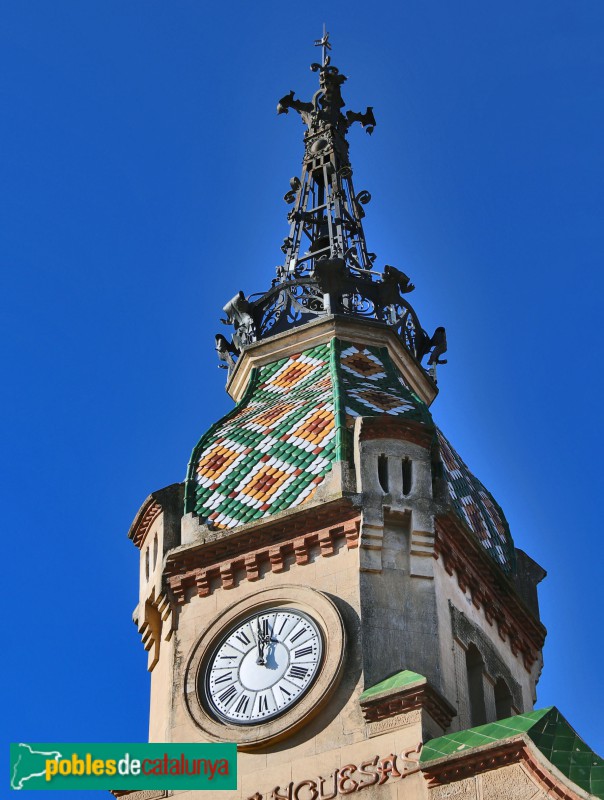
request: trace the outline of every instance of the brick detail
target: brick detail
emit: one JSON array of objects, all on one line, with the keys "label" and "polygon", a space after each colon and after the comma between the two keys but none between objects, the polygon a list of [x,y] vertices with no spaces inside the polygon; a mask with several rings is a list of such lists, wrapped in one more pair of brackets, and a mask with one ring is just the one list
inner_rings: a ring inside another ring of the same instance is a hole
[{"label": "brick detail", "polygon": [[146,508],[138,524],[132,537],[133,543],[141,550],[149,530],[153,523],[162,512],[162,507],[157,501],[153,500]]},{"label": "brick detail", "polygon": [[252,553],[244,557],[244,563],[245,571],[247,580],[252,581],[258,580],[260,576],[259,572],[260,566],[256,553]]},{"label": "brick detail", "polygon": [[502,573],[475,540],[467,535],[453,515],[436,517],[435,558],[441,559],[445,570],[449,575],[456,575],[459,586],[464,593],[469,591],[474,607],[483,609],[488,623],[496,626],[501,641],[508,641],[513,654],[522,657],[525,668],[530,671],[544,645],[546,630],[535,618],[519,598],[513,585]]},{"label": "brick detail", "polygon": [[363,417],[360,435],[360,441],[382,439],[388,439],[401,440],[414,443],[425,449],[430,449],[433,444],[435,431],[434,427],[417,421],[398,417],[389,417],[385,415],[377,417]]},{"label": "brick detail", "polygon": [[534,756],[530,745],[520,736],[515,740],[497,744],[463,754],[453,755],[433,765],[422,765],[422,771],[430,788],[460,781],[467,778],[519,762],[539,787],[543,789],[548,797],[557,800],[579,800],[579,796],[549,771],[545,765]]},{"label": "brick detail", "polygon": [[383,697],[361,703],[361,707],[364,718],[367,723],[372,723],[404,713],[418,709],[425,709],[444,731],[448,729],[456,712],[454,708],[437,692],[428,683],[423,685],[401,690]]},{"label": "brick detail", "polygon": [[433,766],[423,766],[422,770],[428,781],[428,786],[431,787],[458,781],[484,771],[520,761],[525,750],[525,744],[523,740],[519,739],[480,752],[452,757]]},{"label": "brick detail", "polygon": [[[202,597],[209,595],[218,586],[228,590],[236,585],[236,576],[242,576],[243,580],[258,581],[263,564],[268,566],[274,572],[279,573],[286,569],[288,559],[301,566],[310,563],[312,556],[329,557],[335,553],[340,543],[344,544],[348,549],[358,547],[360,517],[355,517],[342,523],[294,537],[273,545],[269,543],[236,557],[221,560],[215,550],[216,562],[199,567],[189,567],[177,572],[173,563],[167,572],[169,585],[176,602],[181,605],[185,603],[191,591]],[[200,556],[205,555],[202,549]]]},{"label": "brick detail", "polygon": [[[285,567],[285,560],[282,546],[280,545],[275,547],[271,547],[268,552],[268,556],[271,568],[272,571],[278,573],[284,571]],[[255,553],[257,559],[260,555],[260,553]],[[262,555],[266,555],[263,552]]]}]

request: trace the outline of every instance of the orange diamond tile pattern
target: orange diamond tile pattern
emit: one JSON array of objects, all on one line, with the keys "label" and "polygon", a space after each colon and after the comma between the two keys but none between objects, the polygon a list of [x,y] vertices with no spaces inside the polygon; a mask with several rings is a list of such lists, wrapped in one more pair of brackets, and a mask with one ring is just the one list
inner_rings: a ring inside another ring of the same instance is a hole
[{"label": "orange diamond tile pattern", "polygon": [[340,358],[343,391],[345,396],[345,410],[350,419],[360,416],[372,416],[386,414],[393,416],[403,415],[430,424],[431,418],[427,407],[405,384],[385,349],[346,343],[342,343]]},{"label": "orange diamond tile pattern", "polygon": [[[430,411],[406,384],[386,349],[335,340],[254,370],[244,400],[206,433],[194,451],[187,481],[187,505],[216,529],[229,529],[302,504],[312,497],[335,461],[347,459],[355,417],[361,416],[405,417],[433,427]],[[514,547],[503,512],[483,486],[473,475],[439,430],[438,443],[453,508],[491,557],[506,571],[513,569]]]},{"label": "orange diamond tile pattern", "polygon": [[255,372],[251,379],[253,385],[240,405],[216,425],[202,440],[196,450],[195,485],[195,511],[215,528],[231,528],[298,505],[310,498],[329,470],[335,457],[335,427],[333,391],[330,369],[329,345],[321,345],[305,352],[262,367]]}]

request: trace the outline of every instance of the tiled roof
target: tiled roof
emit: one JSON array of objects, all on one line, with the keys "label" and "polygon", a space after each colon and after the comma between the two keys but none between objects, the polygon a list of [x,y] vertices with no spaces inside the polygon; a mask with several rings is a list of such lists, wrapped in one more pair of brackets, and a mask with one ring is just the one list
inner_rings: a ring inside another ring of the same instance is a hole
[{"label": "tiled roof", "polygon": [[447,756],[463,754],[466,750],[510,739],[521,734],[527,736],[550,762],[579,787],[599,798],[604,798],[604,760],[593,752],[579,736],[555,707],[551,707],[504,719],[474,728],[449,734],[432,740],[424,744],[420,759],[421,766],[432,760]]},{"label": "tiled roof", "polygon": [[437,433],[441,456],[444,466],[446,479],[451,500],[458,515],[467,525],[484,548],[506,573],[513,571],[515,564],[515,551],[508,525],[503,512],[492,496],[472,473],[439,429]]},{"label": "tiled roof", "polygon": [[[405,383],[386,348],[374,347],[334,339],[329,342],[253,370],[245,396],[234,409],[210,428],[193,451],[186,482],[186,511],[193,511],[217,529],[229,529],[299,505],[310,499],[334,463],[348,458],[354,421],[357,416],[390,416],[403,417],[433,427],[430,410]],[[513,569],[514,547],[503,513],[481,483],[474,477],[443,435],[438,431],[438,441],[453,507],[494,560],[506,571]]]},{"label": "tiled roof", "polygon": [[385,349],[362,346],[334,340],[254,370],[246,394],[238,406],[214,425],[202,438],[193,453],[187,478],[186,509],[209,521],[216,528],[231,528],[299,505],[312,496],[334,462],[346,459],[350,433],[345,426],[357,416],[402,415],[429,422],[431,417],[426,407],[404,384]]},{"label": "tiled roof", "polygon": [[380,415],[403,416],[431,425],[432,419],[427,406],[411,391],[394,365],[386,349],[359,345],[336,341],[335,346],[338,351],[339,383],[342,393],[342,403],[350,425],[354,417],[361,416],[376,416]]},{"label": "tiled roof", "polygon": [[215,528],[230,528],[300,504],[310,497],[329,470],[336,454],[336,425],[329,345],[325,344],[254,370],[246,394],[238,406],[212,427],[194,450],[187,483],[187,498],[194,506],[195,513],[213,523]]}]

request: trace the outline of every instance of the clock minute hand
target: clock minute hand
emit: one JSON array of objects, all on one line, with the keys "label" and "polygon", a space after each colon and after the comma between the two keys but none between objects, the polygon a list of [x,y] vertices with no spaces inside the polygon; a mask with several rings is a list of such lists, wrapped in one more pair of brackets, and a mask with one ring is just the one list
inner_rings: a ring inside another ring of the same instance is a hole
[{"label": "clock minute hand", "polygon": [[259,665],[265,665],[266,661],[264,657],[264,638],[261,629],[260,624],[260,620],[261,619],[257,618],[257,629],[258,651],[258,657],[256,663]]}]

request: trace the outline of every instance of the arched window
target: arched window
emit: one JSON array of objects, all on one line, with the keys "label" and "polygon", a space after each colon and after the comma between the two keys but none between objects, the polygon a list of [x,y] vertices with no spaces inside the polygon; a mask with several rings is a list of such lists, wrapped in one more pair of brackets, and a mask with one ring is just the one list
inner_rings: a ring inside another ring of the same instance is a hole
[{"label": "arched window", "polygon": [[383,454],[378,457],[378,479],[381,487],[384,492],[388,494],[389,488],[388,461],[388,457]]},{"label": "arched window", "polygon": [[484,673],[484,661],[479,651],[475,645],[471,644],[466,652],[466,662],[470,708],[471,724],[472,727],[487,723],[485,706],[483,677]]},{"label": "arched window", "polygon": [[512,696],[509,687],[503,678],[498,678],[494,690],[496,713],[496,718],[499,720],[512,716],[513,712],[512,705]]}]

